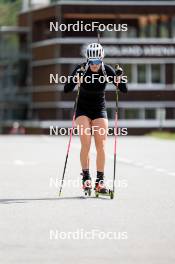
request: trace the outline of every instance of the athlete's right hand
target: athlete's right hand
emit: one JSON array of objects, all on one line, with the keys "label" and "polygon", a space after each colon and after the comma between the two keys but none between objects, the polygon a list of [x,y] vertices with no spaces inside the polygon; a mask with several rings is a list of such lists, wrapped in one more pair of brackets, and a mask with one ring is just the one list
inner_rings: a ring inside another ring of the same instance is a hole
[{"label": "athlete's right hand", "polygon": [[117,64],[116,63],[115,68],[116,76],[121,76],[123,73],[123,69]]},{"label": "athlete's right hand", "polygon": [[83,65],[81,65],[81,67],[77,70],[76,79],[77,79],[77,83],[80,83],[83,75],[85,71],[85,69]]},{"label": "athlete's right hand", "polygon": [[81,65],[80,68],[77,69],[77,74],[82,75],[84,74],[85,70],[85,69],[84,65]]}]

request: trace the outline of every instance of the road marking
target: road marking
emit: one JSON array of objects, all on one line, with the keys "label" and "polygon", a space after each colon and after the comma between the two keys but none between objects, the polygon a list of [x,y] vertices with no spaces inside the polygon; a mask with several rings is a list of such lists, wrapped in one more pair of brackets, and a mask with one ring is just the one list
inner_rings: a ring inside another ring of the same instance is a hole
[{"label": "road marking", "polygon": [[138,166],[141,167],[139,166],[143,167],[144,165],[144,163],[142,162],[135,162],[135,166]]},{"label": "road marking", "polygon": [[13,160],[12,163],[14,165],[19,166],[32,165],[36,165],[40,163],[38,162],[28,161],[24,161],[20,159],[16,160]]},{"label": "road marking", "polygon": [[[166,169],[162,168],[159,168],[149,164],[145,164],[142,162],[137,162],[129,159],[121,158],[117,158],[117,161],[128,165],[142,168],[147,170],[151,170],[159,173],[163,173],[167,175],[167,174],[171,176],[175,176],[175,172],[170,172]],[[73,142],[73,147],[80,150],[80,146],[78,144],[74,143]],[[108,154],[107,152],[106,157],[110,159],[114,159],[114,156],[110,154]],[[96,155],[96,151],[95,150],[91,150],[91,153],[94,155]]]},{"label": "road marking", "polygon": [[143,164],[144,169],[153,169],[155,168],[151,165],[147,165]]},{"label": "road marking", "polygon": [[13,164],[19,166],[24,166],[25,165],[24,161],[20,160],[15,160],[14,159]]},{"label": "road marking", "polygon": [[175,172],[168,172],[168,175],[173,176],[175,176]]},{"label": "road marking", "polygon": [[156,171],[162,173],[166,173],[166,170],[161,168],[156,168]]}]

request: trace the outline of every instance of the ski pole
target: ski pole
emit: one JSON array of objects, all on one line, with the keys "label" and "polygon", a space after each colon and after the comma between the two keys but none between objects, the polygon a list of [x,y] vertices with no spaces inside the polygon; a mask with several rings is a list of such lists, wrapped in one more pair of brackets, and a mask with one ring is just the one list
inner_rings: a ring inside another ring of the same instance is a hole
[{"label": "ski pole", "polygon": [[[120,77],[118,81],[116,84],[116,107],[115,116],[114,133],[114,164],[113,181],[113,194],[115,191],[115,186],[116,170],[116,162],[117,146],[117,137],[118,121],[118,85],[120,81]],[[116,76],[118,76],[118,77],[122,75],[123,71],[119,66],[117,63],[115,66]]]},{"label": "ski pole", "polygon": [[116,159],[117,143],[117,136],[118,120],[118,89],[117,91],[118,87],[116,87],[116,107],[115,118],[114,133],[114,169],[113,184],[113,192],[115,192],[115,185],[116,169]]},{"label": "ski pole", "polygon": [[59,198],[61,195],[62,190],[64,179],[64,178],[66,170],[67,164],[70,148],[71,143],[72,139],[73,132],[75,125],[75,119],[77,107],[79,95],[80,89],[82,78],[83,77],[81,74],[81,78],[80,75],[82,72],[83,74],[85,70],[83,64],[80,69],[81,70],[76,72],[79,73],[79,78],[80,78],[78,83],[78,88],[77,95],[75,101],[73,110],[72,127],[70,131],[70,135],[68,144],[67,149],[66,159],[65,160],[63,172],[61,183],[59,194]]},{"label": "ski pole", "polygon": [[99,29],[97,29],[97,34],[98,42],[100,45],[100,33]]}]

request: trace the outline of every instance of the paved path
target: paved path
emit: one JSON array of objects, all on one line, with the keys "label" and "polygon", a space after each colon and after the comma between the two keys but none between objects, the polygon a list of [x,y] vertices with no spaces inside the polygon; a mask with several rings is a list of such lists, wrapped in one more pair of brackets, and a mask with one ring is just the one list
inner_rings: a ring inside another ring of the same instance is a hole
[{"label": "paved path", "polygon": [[[50,264],[54,263],[89,264],[148,264],[175,264],[175,258],[175,190],[175,168],[174,164],[175,150],[175,141],[161,140],[145,137],[120,137],[118,145],[117,178],[117,195],[113,201],[107,198],[97,199],[93,197],[84,199],[78,181],[80,169],[79,160],[79,139],[74,136],[66,176],[67,180],[63,189],[62,197],[58,199],[57,180],[61,178],[68,137],[25,136],[21,137],[15,136],[0,136],[0,263],[5,264]],[[113,139],[109,137],[107,149],[106,177],[111,184],[113,166]],[[95,152],[93,144],[91,154],[91,166],[92,176],[95,177]],[[69,188],[72,183],[75,188]]]}]

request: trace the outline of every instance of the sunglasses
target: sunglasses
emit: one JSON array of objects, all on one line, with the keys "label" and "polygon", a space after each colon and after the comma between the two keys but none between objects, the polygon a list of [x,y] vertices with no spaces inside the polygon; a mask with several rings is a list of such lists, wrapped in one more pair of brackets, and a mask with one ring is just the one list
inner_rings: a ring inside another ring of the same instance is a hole
[{"label": "sunglasses", "polygon": [[98,59],[94,60],[90,60],[88,61],[90,65],[98,65],[102,63],[102,61]]}]

